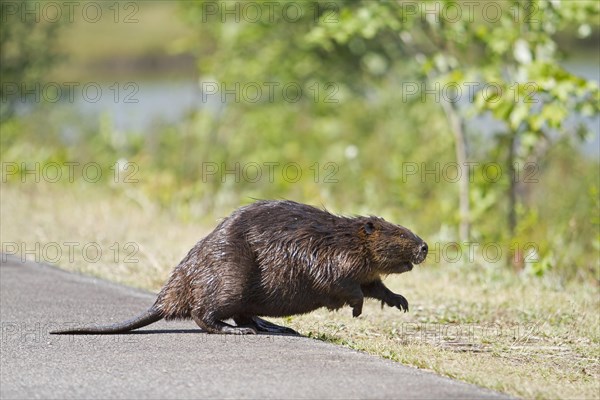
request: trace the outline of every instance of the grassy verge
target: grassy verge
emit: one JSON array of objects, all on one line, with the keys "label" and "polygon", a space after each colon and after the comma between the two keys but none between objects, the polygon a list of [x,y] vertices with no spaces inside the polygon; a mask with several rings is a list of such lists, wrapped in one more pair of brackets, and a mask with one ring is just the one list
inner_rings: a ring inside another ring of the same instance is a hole
[{"label": "grassy verge", "polygon": [[[597,286],[525,278],[490,270],[473,270],[473,266],[437,265],[418,266],[412,273],[386,279],[387,286],[408,298],[412,310],[406,314],[390,308],[381,309],[377,302],[367,302],[362,317],[353,320],[349,308],[331,313],[321,310],[307,315],[291,317],[280,321],[311,337],[343,345],[468,382],[526,398],[598,398],[600,391],[600,298]],[[14,250],[30,259],[43,259],[64,268],[151,290],[158,290],[175,264],[184,256],[191,246],[212,228],[183,223],[127,187],[100,188],[90,184],[73,185],[67,191],[63,185],[41,184],[29,185],[3,184],[0,211],[2,251]]]}]

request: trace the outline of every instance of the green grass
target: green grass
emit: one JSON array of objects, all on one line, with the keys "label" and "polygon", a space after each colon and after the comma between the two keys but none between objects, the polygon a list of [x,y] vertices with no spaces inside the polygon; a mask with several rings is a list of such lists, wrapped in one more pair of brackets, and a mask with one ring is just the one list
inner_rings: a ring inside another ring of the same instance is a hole
[{"label": "green grass", "polygon": [[[183,45],[185,38],[193,35],[190,26],[181,21],[178,2],[162,1],[136,2],[137,8],[133,8],[133,3],[121,3],[119,8],[115,8],[115,3],[105,4],[100,18],[96,23],[89,22],[79,15],[70,23],[66,23],[62,26],[56,45],[58,53],[64,56],[48,77],[49,81],[69,82],[83,80],[149,79],[158,76],[163,79],[171,72],[176,76],[194,77],[195,66],[193,61],[176,59]],[[152,66],[158,60],[162,62],[161,67]]]},{"label": "green grass", "polygon": [[[404,313],[368,300],[360,318],[352,319],[349,307],[332,313],[322,309],[304,316],[294,316],[276,321],[291,327],[308,336],[373,354],[464,381],[525,398],[598,398],[600,394],[600,299],[598,286],[573,282],[564,284],[551,278],[539,279],[484,269],[476,270],[472,266],[444,265],[435,266],[426,262],[406,275],[388,277],[385,282],[391,289],[404,295],[410,302],[410,313]],[[199,227],[183,223],[127,185],[107,187],[83,182],[70,185],[3,183],[0,218],[3,250],[7,243],[25,243],[30,250],[39,242],[41,258],[48,243],[78,242],[71,262],[64,246],[62,257],[56,262],[60,267],[155,291],[159,289],[172,269],[195,242],[211,230],[222,215],[214,215],[214,225]],[[96,242],[104,252],[97,262],[86,261],[81,249],[90,242]],[[125,256],[133,251],[123,248],[130,242],[136,246],[132,256],[139,261],[130,263]],[[122,251],[115,259],[115,242]]]}]

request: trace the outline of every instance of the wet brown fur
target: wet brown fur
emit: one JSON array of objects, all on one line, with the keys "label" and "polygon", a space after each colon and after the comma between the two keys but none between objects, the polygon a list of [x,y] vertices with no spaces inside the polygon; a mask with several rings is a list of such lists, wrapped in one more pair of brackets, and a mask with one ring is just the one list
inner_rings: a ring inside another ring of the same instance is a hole
[{"label": "wet brown fur", "polygon": [[[381,276],[409,271],[414,263],[421,263],[427,255],[427,244],[406,228],[392,224],[378,217],[349,217],[337,216],[314,207],[289,201],[259,201],[235,211],[221,222],[210,234],[196,244],[174,270],[149,311],[136,319],[109,327],[77,329],[55,333],[115,333],[127,331],[134,323],[136,328],[159,319],[194,319],[201,328],[212,333],[294,332],[263,320],[258,316],[279,317],[306,313],[321,307],[336,309],[348,304],[352,307],[354,316],[360,315],[364,297],[376,298],[389,305],[408,311],[408,304],[405,298],[390,291],[381,283]],[[233,317],[237,327],[221,322]]]}]

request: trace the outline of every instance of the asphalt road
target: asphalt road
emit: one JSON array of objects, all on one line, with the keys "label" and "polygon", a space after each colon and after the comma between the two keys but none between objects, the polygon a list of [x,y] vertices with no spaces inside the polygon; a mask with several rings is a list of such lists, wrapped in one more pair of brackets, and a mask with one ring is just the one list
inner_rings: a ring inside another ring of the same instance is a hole
[{"label": "asphalt road", "polygon": [[315,398],[433,399],[448,398],[498,399],[507,397],[496,393],[376,357],[304,337],[263,335],[252,336],[210,335],[201,332],[193,322],[158,322],[131,334],[115,335],[63,336],[49,335],[48,331],[61,327],[91,323],[112,323],[132,317],[150,306],[155,298],[153,294],[114,284],[90,277],[65,272],[47,265],[27,263],[3,254],[0,269],[0,321],[1,325],[0,394],[1,399],[24,398]]}]

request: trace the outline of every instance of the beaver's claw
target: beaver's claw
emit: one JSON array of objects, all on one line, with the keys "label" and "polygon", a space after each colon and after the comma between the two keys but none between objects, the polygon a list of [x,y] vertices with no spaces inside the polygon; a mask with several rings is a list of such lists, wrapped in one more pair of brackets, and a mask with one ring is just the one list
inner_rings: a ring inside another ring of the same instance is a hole
[{"label": "beaver's claw", "polygon": [[[409,311],[409,307],[407,299],[403,296],[398,294],[393,294],[393,296],[390,296],[386,301],[387,305],[392,306],[390,307],[395,307],[405,312]],[[382,300],[382,308],[384,302]]]}]

